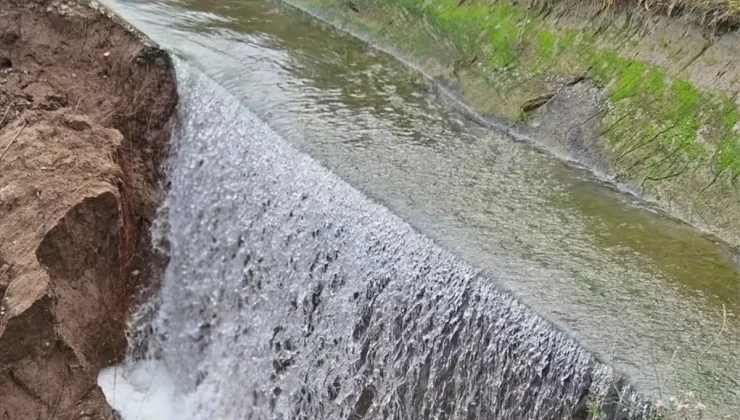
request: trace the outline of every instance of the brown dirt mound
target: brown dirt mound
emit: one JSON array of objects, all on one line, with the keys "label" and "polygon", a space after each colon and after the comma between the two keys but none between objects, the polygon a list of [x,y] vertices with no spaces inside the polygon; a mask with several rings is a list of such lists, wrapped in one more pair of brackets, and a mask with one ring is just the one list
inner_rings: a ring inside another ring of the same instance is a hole
[{"label": "brown dirt mound", "polygon": [[160,265],[152,255],[148,230],[160,197],[158,170],[169,140],[170,121],[177,99],[170,61],[164,52],[147,45],[142,37],[100,13],[77,2],[0,0],[0,419],[74,419],[109,418],[113,415],[95,381],[100,368],[121,358],[126,345],[123,329],[134,290],[143,282],[157,282]]}]

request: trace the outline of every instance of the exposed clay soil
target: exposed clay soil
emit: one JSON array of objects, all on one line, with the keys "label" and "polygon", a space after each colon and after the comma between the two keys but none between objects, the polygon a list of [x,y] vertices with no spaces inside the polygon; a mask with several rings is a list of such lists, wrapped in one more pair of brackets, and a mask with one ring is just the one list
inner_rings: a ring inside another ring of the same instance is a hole
[{"label": "exposed clay soil", "polygon": [[141,37],[103,14],[78,3],[62,3],[43,0],[0,0],[0,419],[106,419],[114,416],[95,380],[99,369],[122,358],[126,345],[124,326],[134,290],[144,282],[156,282],[159,269],[150,249],[149,226],[160,198],[158,169],[166,153],[170,132],[170,120],[177,100],[170,60],[162,51],[145,45]]}]

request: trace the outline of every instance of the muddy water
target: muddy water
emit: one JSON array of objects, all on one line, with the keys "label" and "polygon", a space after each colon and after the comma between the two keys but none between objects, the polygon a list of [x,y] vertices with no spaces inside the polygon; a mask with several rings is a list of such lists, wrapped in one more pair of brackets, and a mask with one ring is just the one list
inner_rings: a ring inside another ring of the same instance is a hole
[{"label": "muddy water", "polygon": [[106,3],[150,36],[189,60],[225,88],[290,143],[317,159],[320,163],[409,222],[413,227],[483,272],[502,289],[507,290],[655,396],[664,398],[693,390],[716,413],[736,413],[740,406],[740,278],[731,252],[689,228],[671,220],[549,156],[471,122],[450,106],[427,80],[392,57],[353,38],[316,23],[307,16],[273,2],[244,0],[159,2],[120,0]]}]

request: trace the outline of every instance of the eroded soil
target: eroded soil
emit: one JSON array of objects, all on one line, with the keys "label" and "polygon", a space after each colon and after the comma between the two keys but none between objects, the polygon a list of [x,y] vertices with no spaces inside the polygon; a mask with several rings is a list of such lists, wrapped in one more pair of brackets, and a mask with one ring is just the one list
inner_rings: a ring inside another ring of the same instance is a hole
[{"label": "eroded soil", "polygon": [[141,37],[103,14],[84,5],[40,0],[0,0],[0,419],[74,419],[111,418],[112,413],[95,381],[100,368],[121,359],[126,347],[124,324],[134,291],[142,284],[156,282],[161,263],[152,255],[148,231],[160,196],[160,165],[166,154],[172,114],[177,100],[170,60],[162,51],[146,45]]}]

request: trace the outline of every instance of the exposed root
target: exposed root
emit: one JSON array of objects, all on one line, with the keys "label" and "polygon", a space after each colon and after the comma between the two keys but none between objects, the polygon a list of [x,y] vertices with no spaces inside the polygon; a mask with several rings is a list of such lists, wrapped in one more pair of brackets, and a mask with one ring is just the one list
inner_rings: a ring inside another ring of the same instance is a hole
[{"label": "exposed root", "polygon": [[149,227],[159,201],[159,165],[167,153],[171,119],[177,99],[170,60],[163,52],[144,44],[137,34],[82,3],[68,2],[7,0],[0,3],[0,58],[7,57],[13,71],[0,72],[3,89],[0,95],[0,148],[0,282],[0,418],[12,420],[31,418],[57,419],[112,418],[112,413],[96,383],[97,370],[124,357],[126,346],[124,328],[132,298],[142,281],[156,286],[162,264],[154,259],[150,246]]}]

